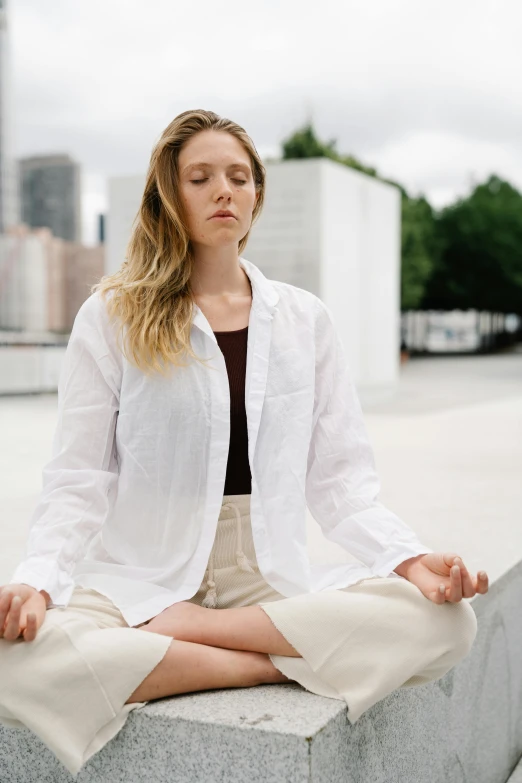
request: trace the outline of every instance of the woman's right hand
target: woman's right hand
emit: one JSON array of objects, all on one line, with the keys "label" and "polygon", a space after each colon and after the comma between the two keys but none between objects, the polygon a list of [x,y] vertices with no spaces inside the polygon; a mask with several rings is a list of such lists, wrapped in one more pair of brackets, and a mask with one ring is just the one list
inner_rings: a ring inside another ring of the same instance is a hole
[{"label": "woman's right hand", "polygon": [[21,636],[27,642],[34,640],[38,630],[44,622],[47,606],[47,601],[43,594],[31,586],[24,584],[8,584],[0,587],[0,637],[12,642]]}]

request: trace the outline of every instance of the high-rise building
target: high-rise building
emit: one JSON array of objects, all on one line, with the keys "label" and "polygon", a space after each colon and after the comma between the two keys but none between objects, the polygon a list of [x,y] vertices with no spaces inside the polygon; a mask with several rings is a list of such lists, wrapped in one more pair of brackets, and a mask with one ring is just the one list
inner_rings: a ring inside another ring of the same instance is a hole
[{"label": "high-rise building", "polygon": [[10,45],[6,0],[0,0],[0,234],[4,233],[6,229],[17,224],[19,220],[19,200],[17,172],[12,149],[12,129],[11,122],[13,117],[11,108]]},{"label": "high-rise building", "polygon": [[53,154],[22,158],[19,162],[19,177],[20,181],[22,222],[33,228],[48,227],[55,237],[74,242],[81,242],[81,195],[80,166],[69,155]]}]

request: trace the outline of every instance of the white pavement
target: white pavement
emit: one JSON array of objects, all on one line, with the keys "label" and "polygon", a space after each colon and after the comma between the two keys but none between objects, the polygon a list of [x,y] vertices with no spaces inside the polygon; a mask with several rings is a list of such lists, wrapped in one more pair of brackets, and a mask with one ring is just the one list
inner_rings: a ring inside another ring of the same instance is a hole
[{"label": "white pavement", "polygon": [[[415,529],[420,538],[433,550],[459,552],[470,571],[487,570],[491,583],[522,558],[522,348],[491,356],[439,357],[414,358],[402,367],[399,387],[392,397],[379,401],[362,398],[366,424],[374,449],[382,487],[380,500]],[[0,563],[0,586],[9,580],[23,553],[29,520],[40,490],[43,465],[49,458],[56,417],[56,394],[0,397]],[[309,548],[312,562],[336,562],[355,559],[323,537],[318,524],[309,516]]]}]

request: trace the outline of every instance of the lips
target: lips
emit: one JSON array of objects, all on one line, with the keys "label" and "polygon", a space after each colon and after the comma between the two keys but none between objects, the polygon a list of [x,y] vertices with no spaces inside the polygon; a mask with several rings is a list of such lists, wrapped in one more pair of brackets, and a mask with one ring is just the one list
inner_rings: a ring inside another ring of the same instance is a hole
[{"label": "lips", "polygon": [[219,211],[212,216],[212,218],[223,217],[230,217],[235,218],[235,217],[231,212],[227,211]]}]

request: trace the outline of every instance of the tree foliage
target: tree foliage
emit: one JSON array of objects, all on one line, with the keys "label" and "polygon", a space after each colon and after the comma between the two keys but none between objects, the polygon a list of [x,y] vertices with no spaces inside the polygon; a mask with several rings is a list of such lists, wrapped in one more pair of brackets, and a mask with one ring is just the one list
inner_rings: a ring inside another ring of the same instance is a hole
[{"label": "tree foliage", "polygon": [[508,313],[512,312],[522,314],[522,194],[508,183],[496,175],[491,175],[487,181],[477,186],[470,195],[443,209],[437,217],[437,225],[440,253],[422,303],[422,307],[435,309],[470,308]]}]

